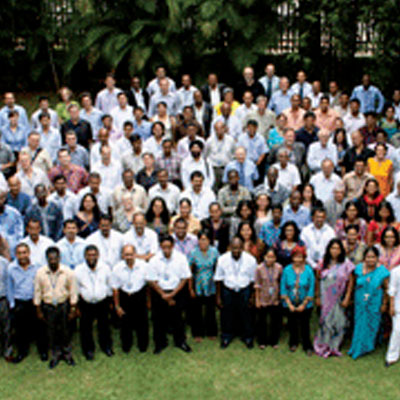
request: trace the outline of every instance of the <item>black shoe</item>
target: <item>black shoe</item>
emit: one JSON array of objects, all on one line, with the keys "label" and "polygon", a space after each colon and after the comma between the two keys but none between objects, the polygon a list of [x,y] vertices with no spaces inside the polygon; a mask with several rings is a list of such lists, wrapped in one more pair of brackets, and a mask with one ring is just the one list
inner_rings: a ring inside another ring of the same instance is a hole
[{"label": "black shoe", "polygon": [[89,361],[92,361],[94,358],[94,353],[92,352],[88,352],[84,354],[85,358]]},{"label": "black shoe", "polygon": [[220,347],[223,349],[225,349],[230,345],[230,341],[228,340],[222,340],[221,343]]},{"label": "black shoe", "polygon": [[114,353],[112,349],[107,349],[103,352],[105,353],[107,357],[111,357],[115,354]]},{"label": "black shoe", "polygon": [[245,340],[245,344],[248,349],[252,349],[254,346],[253,340],[249,339],[247,340]]},{"label": "black shoe", "polygon": [[66,357],[65,361],[68,366],[75,366],[76,364],[73,358],[71,357],[67,358]]},{"label": "black shoe", "polygon": [[48,361],[48,354],[46,353],[40,353],[40,360],[43,362]]},{"label": "black shoe", "polygon": [[394,365],[396,363],[394,362],[390,362],[386,361],[385,363],[385,367],[388,368]]},{"label": "black shoe", "polygon": [[176,345],[176,347],[187,353],[193,352],[192,351],[192,350],[190,346],[185,342],[181,343],[180,345]]},{"label": "black shoe", "polygon": [[49,369],[54,369],[58,364],[60,360],[59,358],[54,358],[56,359],[52,359],[49,364]]},{"label": "black shoe", "polygon": [[23,361],[23,359],[27,356],[22,354],[17,354],[17,356],[12,359],[12,362],[15,364],[17,364]]}]

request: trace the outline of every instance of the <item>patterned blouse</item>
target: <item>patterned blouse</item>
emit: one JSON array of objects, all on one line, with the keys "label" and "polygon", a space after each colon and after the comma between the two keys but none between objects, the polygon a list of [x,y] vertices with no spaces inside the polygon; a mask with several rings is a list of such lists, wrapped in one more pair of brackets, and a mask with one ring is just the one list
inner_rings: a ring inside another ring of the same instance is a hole
[{"label": "patterned blouse", "polygon": [[257,268],[255,275],[255,282],[254,287],[260,291],[260,302],[262,307],[271,306],[275,306],[279,305],[280,297],[280,292],[279,288],[280,280],[282,273],[282,266],[276,262],[272,268],[267,267],[264,263],[260,263]]}]

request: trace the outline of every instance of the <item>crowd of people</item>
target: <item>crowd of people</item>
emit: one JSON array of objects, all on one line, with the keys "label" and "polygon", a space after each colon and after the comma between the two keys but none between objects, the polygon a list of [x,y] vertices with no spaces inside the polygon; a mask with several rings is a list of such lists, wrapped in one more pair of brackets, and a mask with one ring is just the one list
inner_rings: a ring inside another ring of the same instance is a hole
[{"label": "crowd of people", "polygon": [[[31,343],[35,340],[40,358],[54,368],[62,360],[74,366],[70,341],[77,331],[85,358],[92,361],[95,353],[94,324],[98,332],[98,346],[109,357],[113,356],[112,329],[119,330],[122,351],[130,352],[135,334],[138,350],[145,353],[149,345],[149,320],[152,324],[155,354],[160,354],[166,347],[171,333],[176,347],[186,352],[192,351],[185,338],[188,325],[195,342],[220,339],[221,348],[227,348],[236,336],[249,348],[278,347],[283,326],[289,331],[289,349],[293,352],[301,345],[307,355],[340,356],[343,341],[352,339],[349,354],[355,359],[374,350],[376,345],[390,339],[385,362],[389,367],[400,357],[400,90],[394,90],[392,99],[386,98],[366,74],[350,94],[342,90],[337,82],[331,81],[325,93],[319,81],[308,83],[305,71],[299,71],[292,86],[287,77],[277,77],[273,64],[267,64],[264,76],[257,80],[251,67],[243,69],[243,78],[232,88],[220,82],[213,72],[201,88],[194,87],[189,74],[182,75],[180,88],[161,66],[145,88],[135,75],[126,91],[117,87],[113,74],[106,75],[104,88],[94,97],[87,91],[75,97],[67,86],[59,91],[60,100],[52,109],[49,98],[40,96],[37,110],[29,117],[12,92],[5,93],[0,115],[0,347],[5,360],[19,364],[28,354]],[[318,329],[312,338],[309,323],[314,309],[318,316]]]}]

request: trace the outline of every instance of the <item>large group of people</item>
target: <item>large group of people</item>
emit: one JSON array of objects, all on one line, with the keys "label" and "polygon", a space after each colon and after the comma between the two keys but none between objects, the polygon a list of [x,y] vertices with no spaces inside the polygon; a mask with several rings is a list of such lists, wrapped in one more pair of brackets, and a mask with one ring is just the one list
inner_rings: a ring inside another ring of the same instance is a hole
[{"label": "large group of people", "polygon": [[[307,355],[340,356],[344,340],[349,340],[349,355],[355,359],[374,350],[377,344],[390,340],[385,362],[388,367],[400,358],[400,90],[394,90],[392,99],[385,98],[367,73],[350,94],[332,80],[324,93],[318,80],[309,84],[305,71],[299,71],[292,86],[287,77],[277,77],[273,63],[266,65],[264,76],[257,80],[251,66],[243,69],[243,78],[232,87],[223,84],[213,72],[201,88],[194,87],[189,74],[181,76],[181,88],[161,66],[145,88],[135,75],[126,91],[117,87],[113,74],[106,75],[105,86],[94,98],[88,91],[76,96],[65,86],[59,92],[60,101],[52,109],[49,98],[40,96],[37,109],[30,116],[11,91],[4,94],[4,105],[0,110],[0,348],[6,361],[18,363],[27,357],[32,342],[36,342],[39,355],[53,369],[61,360],[75,366],[71,345],[74,334],[79,336],[82,353],[88,361],[95,357],[94,328],[98,331],[98,347],[109,357],[113,356],[113,330],[119,330],[121,351],[130,352],[134,337],[140,352],[148,351],[150,331],[153,335],[155,355],[165,350],[171,333],[176,347],[187,353],[192,351],[186,339],[188,326],[195,342],[220,339],[220,347],[226,349],[237,336],[249,348],[279,347],[283,327],[289,331],[289,350],[294,353],[300,344]],[[314,311],[318,316],[318,330],[312,336],[309,324]]]}]

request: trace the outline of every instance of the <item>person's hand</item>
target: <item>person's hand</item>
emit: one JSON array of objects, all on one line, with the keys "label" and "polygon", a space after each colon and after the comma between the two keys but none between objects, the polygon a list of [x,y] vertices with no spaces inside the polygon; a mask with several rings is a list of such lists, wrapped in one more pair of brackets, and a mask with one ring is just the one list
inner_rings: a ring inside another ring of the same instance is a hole
[{"label": "person's hand", "polygon": [[299,312],[303,312],[305,309],[305,305],[303,304],[299,305],[301,306],[296,307],[295,311]]},{"label": "person's hand", "polygon": [[38,319],[41,321],[45,321],[44,315],[41,309],[39,308],[37,308],[36,314]]},{"label": "person's hand", "polygon": [[321,307],[321,301],[320,297],[317,297],[315,301],[316,307]]},{"label": "person's hand", "polygon": [[291,304],[289,305],[288,306],[290,312],[295,312],[296,311],[295,307]]},{"label": "person's hand", "polygon": [[261,306],[260,302],[257,298],[255,302],[255,306],[258,310],[259,308],[260,310]]},{"label": "person's hand", "polygon": [[167,302],[173,298],[173,297],[172,293],[163,293],[163,295],[161,296],[163,300],[165,300]]},{"label": "person's hand", "polygon": [[71,307],[69,312],[68,315],[68,320],[70,321],[74,319],[75,317],[76,319],[76,309],[73,307]]},{"label": "person's hand", "polygon": [[194,290],[192,289],[190,289],[190,294],[191,298],[195,298],[196,296],[196,294]]},{"label": "person's hand", "polygon": [[385,313],[387,310],[387,306],[384,304],[383,304],[380,309],[381,314],[382,313]]},{"label": "person's hand", "polygon": [[343,308],[347,308],[349,305],[349,300],[346,299],[342,301],[341,305]]},{"label": "person's hand", "polygon": [[216,304],[219,309],[222,309],[223,307],[222,302],[220,296],[217,296],[216,300]]},{"label": "person's hand", "polygon": [[389,309],[389,313],[391,317],[394,317],[395,313],[395,309],[394,305],[391,305]]},{"label": "person's hand", "polygon": [[125,311],[123,310],[121,306],[119,306],[115,308],[116,312],[116,314],[117,314],[119,318],[121,318],[125,315]]},{"label": "person's hand", "polygon": [[176,301],[174,299],[170,298],[171,299],[167,300],[168,305],[170,306],[174,306],[176,305]]}]

